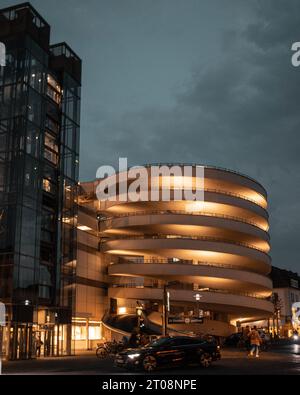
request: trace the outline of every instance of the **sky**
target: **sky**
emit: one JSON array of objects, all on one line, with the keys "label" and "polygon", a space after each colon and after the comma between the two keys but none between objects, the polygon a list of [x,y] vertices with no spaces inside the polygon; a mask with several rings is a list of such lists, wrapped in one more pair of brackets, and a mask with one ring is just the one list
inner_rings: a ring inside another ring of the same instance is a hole
[{"label": "sky", "polygon": [[[300,69],[291,65],[291,44],[300,40],[300,0],[146,0],[31,0],[32,4],[52,26],[52,43],[66,41],[83,60],[80,179],[86,180],[94,179],[98,167],[104,164],[116,165],[119,157],[127,157],[130,165],[158,162],[188,162],[226,167],[247,174],[262,183],[268,192],[273,265],[300,272]],[[18,3],[11,0],[0,0],[0,7]]]}]

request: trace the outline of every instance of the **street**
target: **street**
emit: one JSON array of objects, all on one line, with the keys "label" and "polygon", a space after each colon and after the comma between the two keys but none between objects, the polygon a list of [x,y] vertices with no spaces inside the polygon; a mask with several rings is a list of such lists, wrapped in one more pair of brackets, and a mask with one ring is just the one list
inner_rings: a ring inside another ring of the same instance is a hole
[{"label": "street", "polygon": [[[198,367],[188,367],[173,369],[161,370],[154,373],[161,375],[175,374],[178,375],[190,374],[197,375],[247,375],[251,374],[268,375],[300,374],[300,345],[291,345],[279,346],[267,352],[261,353],[260,358],[249,358],[244,351],[233,349],[222,349],[222,360],[213,363],[210,368],[206,369]],[[35,375],[49,374],[50,375],[87,375],[132,374],[114,366],[112,358],[103,360],[96,359],[95,352],[91,352],[73,357],[51,358],[29,361],[3,362],[3,374],[12,375],[16,374]]]}]

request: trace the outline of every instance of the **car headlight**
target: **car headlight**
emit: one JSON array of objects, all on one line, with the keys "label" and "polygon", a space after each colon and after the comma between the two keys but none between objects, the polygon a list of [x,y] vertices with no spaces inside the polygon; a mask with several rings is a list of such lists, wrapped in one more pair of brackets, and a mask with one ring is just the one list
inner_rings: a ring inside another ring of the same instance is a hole
[{"label": "car headlight", "polygon": [[299,336],[297,335],[293,335],[293,340],[297,341],[299,338]]},{"label": "car headlight", "polygon": [[131,359],[134,359],[140,356],[142,354],[139,353],[135,353],[137,354],[130,354],[127,356]]}]

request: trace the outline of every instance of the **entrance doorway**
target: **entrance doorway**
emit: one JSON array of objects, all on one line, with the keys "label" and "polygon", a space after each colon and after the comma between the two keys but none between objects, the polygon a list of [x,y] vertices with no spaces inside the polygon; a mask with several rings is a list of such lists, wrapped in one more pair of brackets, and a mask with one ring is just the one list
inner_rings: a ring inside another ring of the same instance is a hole
[{"label": "entrance doorway", "polygon": [[22,360],[31,359],[34,355],[34,347],[33,330],[31,324],[14,324],[10,327],[9,340],[9,360]]}]

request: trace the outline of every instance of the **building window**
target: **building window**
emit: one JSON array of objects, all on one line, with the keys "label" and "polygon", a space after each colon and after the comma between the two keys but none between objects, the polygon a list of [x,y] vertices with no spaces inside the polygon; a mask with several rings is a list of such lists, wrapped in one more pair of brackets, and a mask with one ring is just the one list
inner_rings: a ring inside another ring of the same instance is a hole
[{"label": "building window", "polygon": [[[73,340],[85,340],[87,339],[87,335],[86,324],[78,325],[79,324],[72,326],[72,332],[73,330],[72,336]],[[101,338],[100,329],[100,325],[93,325],[89,324],[89,340],[97,340]]]},{"label": "building window", "polygon": [[39,298],[46,299],[50,299],[50,287],[46,286],[39,286]]},{"label": "building window", "polygon": [[51,192],[51,184],[49,180],[45,179],[43,181],[43,190],[49,193]]},{"label": "building window", "polygon": [[45,135],[45,146],[44,157],[52,163],[56,165],[58,162],[58,146],[56,142],[56,139],[46,132]]},{"label": "building window", "polygon": [[56,80],[50,75],[48,75],[47,78],[47,96],[49,97],[58,104],[61,104],[62,90],[60,86]]},{"label": "building window", "polygon": [[26,141],[26,153],[29,154],[34,155],[32,156],[38,157],[40,150],[40,141],[39,130],[30,125],[28,128],[27,132]]},{"label": "building window", "polygon": [[55,184],[54,184],[49,180],[45,178],[43,180],[43,190],[46,192],[51,194],[55,194],[56,192],[56,188]]},{"label": "building window", "polygon": [[43,65],[34,58],[32,57],[30,61],[29,83],[29,85],[40,93],[44,92],[43,91],[44,80],[45,74],[44,75]]},{"label": "building window", "polygon": [[46,131],[45,138],[45,145],[52,150],[56,152],[58,152],[58,145],[56,143],[56,139],[48,133]]},{"label": "building window", "polygon": [[290,279],[290,286],[294,288],[299,288],[299,284],[298,280],[292,279]]},{"label": "building window", "polygon": [[59,124],[53,120],[49,117],[46,117],[46,129],[47,129],[56,134],[58,134],[59,130]]},{"label": "building window", "polygon": [[291,303],[293,304],[295,301],[295,297],[294,293],[292,293],[290,294],[291,298]]}]

